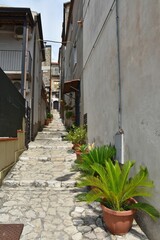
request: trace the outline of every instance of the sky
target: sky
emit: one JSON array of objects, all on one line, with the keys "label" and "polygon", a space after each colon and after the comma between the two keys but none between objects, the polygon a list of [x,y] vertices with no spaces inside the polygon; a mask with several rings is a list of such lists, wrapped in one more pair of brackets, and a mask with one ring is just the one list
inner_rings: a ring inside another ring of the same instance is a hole
[{"label": "sky", "polygon": [[[0,0],[0,5],[3,5],[11,7],[25,7],[29,8],[33,11],[35,11],[39,13],[41,13],[41,17],[43,33],[43,40],[59,41],[61,42],[62,25],[63,17],[63,3],[70,1],[68,0]],[[59,48],[61,44],[47,42],[47,45],[51,45],[52,47],[52,61],[56,62],[57,60],[58,62],[58,54]]]}]

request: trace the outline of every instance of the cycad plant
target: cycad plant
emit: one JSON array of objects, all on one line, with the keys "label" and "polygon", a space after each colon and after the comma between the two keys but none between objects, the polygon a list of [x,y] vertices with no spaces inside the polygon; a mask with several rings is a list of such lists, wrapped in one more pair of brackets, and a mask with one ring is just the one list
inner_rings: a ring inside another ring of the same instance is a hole
[{"label": "cycad plant", "polygon": [[97,163],[103,166],[105,166],[105,164],[106,160],[110,159],[112,160],[114,159],[116,154],[116,150],[114,146],[110,145],[102,145],[104,146],[96,147],[92,148],[89,152],[85,153],[84,152],[81,156],[82,161],[80,162],[77,161],[75,164],[75,169],[77,169],[81,171],[82,175],[94,175],[95,173],[95,172],[94,168],[90,167],[95,163]]},{"label": "cycad plant", "polygon": [[79,146],[74,150],[76,151],[80,151],[78,152],[84,153],[88,152],[88,145],[87,144],[83,144]]},{"label": "cycad plant", "polygon": [[141,166],[138,172],[132,177],[129,176],[130,170],[134,166],[135,162],[131,161],[127,161],[121,168],[117,160],[114,162],[110,160],[105,161],[105,167],[97,163],[92,164],[91,167],[93,171],[97,172],[97,175],[89,175],[83,176],[78,184],[79,187],[89,186],[93,186],[92,190],[84,194],[80,194],[78,197],[79,200],[84,200],[89,203],[95,201],[99,201],[108,208],[118,211],[122,211],[132,209],[136,209],[141,210],[145,212],[150,215],[154,219],[160,217],[159,213],[152,205],[145,203],[140,202],[133,204],[129,205],[129,199],[139,196],[142,197],[149,197],[151,194],[149,190],[151,188],[154,186],[152,181],[149,179],[148,172],[147,168]]}]

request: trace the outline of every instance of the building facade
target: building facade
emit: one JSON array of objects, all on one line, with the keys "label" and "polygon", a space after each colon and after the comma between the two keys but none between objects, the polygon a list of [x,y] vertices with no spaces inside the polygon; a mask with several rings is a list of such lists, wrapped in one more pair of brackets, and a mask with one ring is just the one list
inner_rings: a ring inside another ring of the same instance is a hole
[{"label": "building facade", "polygon": [[[159,73],[160,51],[159,39],[160,33],[159,23],[160,17],[160,5],[158,1],[142,0],[129,1],[125,0],[111,0],[107,1],[87,0],[83,0],[83,57],[83,62],[82,73],[79,77],[83,80],[81,86],[82,106],[81,119],[84,118],[87,124],[88,136],[88,142],[93,142],[97,145],[116,144],[118,140],[120,148],[117,155],[118,160],[122,162],[128,159],[132,159],[136,160],[137,166],[144,165],[148,168],[151,179],[153,179],[155,185],[154,194],[150,201],[156,208],[160,210],[159,195],[159,187],[160,183],[159,174],[159,158],[160,152],[159,148],[160,124],[159,107],[160,71]],[[137,216],[137,220],[149,239],[155,240],[159,240],[159,225],[160,221],[154,222],[148,217],[142,214]],[[64,73],[72,78],[74,73],[74,69],[68,68],[71,63],[67,62],[67,52],[70,52],[70,48],[66,44],[65,55]],[[72,16],[77,13],[74,5],[79,1],[71,1]],[[74,26],[68,36],[67,40],[71,40],[74,35]]]},{"label": "building facade", "polygon": [[51,107],[52,109],[56,109],[59,110],[59,99],[60,83],[60,78],[59,63],[55,62],[52,62],[51,65]]},{"label": "building facade", "polygon": [[62,91],[61,94],[62,106],[63,117],[66,125],[71,126],[74,122],[76,125],[80,125],[81,100],[81,88],[83,60],[82,56],[83,38],[82,40],[83,33],[83,29],[81,24],[78,23],[81,22],[83,11],[83,2],[79,0],[75,1],[72,1],[69,3],[64,4],[64,17],[63,21],[62,42],[62,46],[60,52],[61,59],[60,63],[61,73],[61,87]]},{"label": "building facade", "polygon": [[46,94],[46,100],[47,106],[46,111],[49,112],[50,112],[51,106],[51,47],[50,45],[46,45],[45,48],[45,56],[46,56],[45,60],[42,64],[43,80],[45,90]]},{"label": "building facade", "polygon": [[45,115],[44,115],[46,106],[45,101],[41,93],[43,88],[42,79],[42,74],[41,67],[42,63],[45,59],[45,54],[44,50],[43,37],[41,22],[41,15],[35,12],[31,12],[30,8],[20,8],[4,7],[0,7],[0,36],[1,34],[0,43],[0,66],[2,69],[12,81],[15,86],[25,99],[26,101],[26,114],[27,124],[26,122],[28,137],[29,141],[35,137],[39,128],[44,124]]}]

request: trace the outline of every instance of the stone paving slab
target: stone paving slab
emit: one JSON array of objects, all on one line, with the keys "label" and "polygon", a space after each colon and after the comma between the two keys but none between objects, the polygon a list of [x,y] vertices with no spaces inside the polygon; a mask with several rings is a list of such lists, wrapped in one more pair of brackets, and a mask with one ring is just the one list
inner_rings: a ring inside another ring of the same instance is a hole
[{"label": "stone paving slab", "polygon": [[63,158],[64,159],[68,159],[75,160],[76,156],[76,155],[71,148],[72,146],[73,145],[69,145],[69,149],[65,149],[61,148],[62,149],[54,148],[45,149],[43,148],[31,148],[23,152],[21,156],[19,157],[20,161],[21,159],[25,160],[32,159],[39,159],[44,157],[45,158],[47,157],[55,161],[57,159]]},{"label": "stone paving slab", "polygon": [[53,113],[54,117],[53,121],[38,134],[34,142],[30,142],[28,150],[24,151],[19,160],[6,177],[0,190],[0,223],[21,223],[25,225],[21,236],[21,240],[124,240],[147,240],[146,236],[140,229],[135,222],[129,233],[122,237],[118,236],[114,236],[109,233],[105,227],[102,220],[102,213],[98,203],[94,203],[89,205],[83,202],[79,202],[75,201],[75,196],[80,190],[75,187],[76,179],[79,173],[71,172],[71,168],[76,156],[72,149],[72,144],[66,141],[63,141],[61,136],[67,134],[58,113],[55,110]]},{"label": "stone paving slab", "polygon": [[70,154],[72,156],[67,155],[62,157],[62,156],[58,158],[53,158],[49,156],[46,157],[38,154],[37,158],[31,158],[21,157],[20,159],[12,169],[3,182],[3,185],[8,186],[23,186],[24,184],[32,186],[55,186],[53,187],[60,186],[64,186],[64,185],[73,187],[75,185],[78,174],[77,172],[71,172],[71,168],[73,163],[73,160],[75,160],[75,153],[73,156]]},{"label": "stone paving slab", "polygon": [[118,240],[122,239],[131,240],[138,240],[136,239],[148,240],[145,236],[139,229],[135,222],[130,233],[122,237],[118,236],[112,236],[104,227],[101,214],[101,210],[98,204],[96,203],[90,205],[80,202],[76,202],[74,198],[78,191],[72,188],[66,190],[66,188],[61,188],[61,190],[56,190],[52,188],[33,188],[26,189],[21,187],[15,188],[17,189],[3,187],[0,192],[0,202],[1,206],[0,213],[0,223],[24,223],[24,228],[20,239],[23,240],[63,240],[83,240],[87,239],[102,240]]},{"label": "stone paving slab", "polygon": [[45,127],[47,128],[44,127],[42,131],[38,132],[37,136],[40,135],[47,134],[48,135],[57,133],[55,134],[59,136],[60,136],[68,134],[67,133],[67,132],[65,128],[62,128],[65,130],[61,130],[56,127],[55,129],[54,126],[55,122],[54,124],[50,125],[50,127]]},{"label": "stone paving slab", "polygon": [[32,142],[29,143],[29,147],[30,149],[33,148],[42,148],[46,149],[44,148],[49,149],[47,148],[52,149],[50,148],[55,149],[67,149],[69,150],[71,148],[72,144],[68,142],[64,141],[61,141],[59,145],[59,142],[51,139],[37,139],[36,141]]},{"label": "stone paving slab", "polygon": [[[43,128],[43,132],[48,132],[53,133],[51,132],[61,133],[63,135],[64,134],[65,135],[66,134],[66,130],[64,126],[58,125],[57,122],[53,121],[55,122],[51,123],[48,127]],[[54,127],[54,124],[56,124],[56,127]]]}]

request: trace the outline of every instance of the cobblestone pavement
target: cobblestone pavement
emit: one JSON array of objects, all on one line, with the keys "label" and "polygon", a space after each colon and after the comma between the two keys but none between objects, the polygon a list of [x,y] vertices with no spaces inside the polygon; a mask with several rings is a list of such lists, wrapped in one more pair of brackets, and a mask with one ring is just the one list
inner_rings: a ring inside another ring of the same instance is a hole
[{"label": "cobblestone pavement", "polygon": [[24,227],[20,240],[27,240],[97,240],[95,239],[102,240],[147,240],[147,238],[137,225],[135,222],[130,232],[123,237],[111,235],[104,227],[101,216],[101,210],[98,204],[94,203],[89,205],[85,203],[75,201],[75,196],[79,190],[73,186],[75,186],[76,178],[78,173],[71,172],[70,169],[76,157],[72,150],[71,151],[72,144],[61,139],[66,133],[65,129],[59,117],[58,112],[54,111],[54,119],[52,123],[41,132],[39,132],[34,142],[30,142],[28,150],[24,151],[19,160],[6,177],[0,190],[0,202],[1,206],[0,211],[0,223],[24,223]]}]

